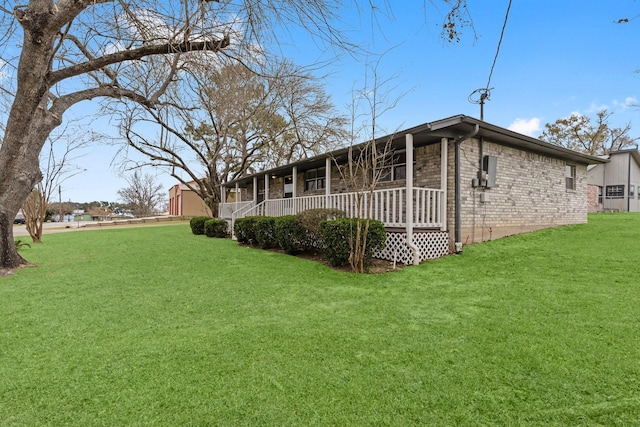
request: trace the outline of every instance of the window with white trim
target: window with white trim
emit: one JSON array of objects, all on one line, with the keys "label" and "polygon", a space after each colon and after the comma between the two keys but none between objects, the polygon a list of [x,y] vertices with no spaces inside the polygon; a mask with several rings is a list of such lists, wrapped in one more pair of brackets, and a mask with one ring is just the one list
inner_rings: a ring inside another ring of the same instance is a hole
[{"label": "window with white trim", "polygon": [[576,188],[576,166],[574,165],[566,165],[565,170],[566,189],[571,190],[575,190]]},{"label": "window with white trim", "polygon": [[605,194],[607,199],[613,199],[624,198],[625,185],[610,185],[610,186],[606,186]]},{"label": "window with white trim", "polygon": [[629,188],[629,198],[634,198],[635,196],[635,187],[634,185],[630,185]]}]

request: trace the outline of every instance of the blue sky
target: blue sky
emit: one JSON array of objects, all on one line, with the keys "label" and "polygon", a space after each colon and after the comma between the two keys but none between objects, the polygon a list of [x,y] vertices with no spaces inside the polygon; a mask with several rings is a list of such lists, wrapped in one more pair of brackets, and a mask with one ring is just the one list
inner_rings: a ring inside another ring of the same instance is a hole
[{"label": "blue sky", "polygon": [[[576,112],[592,116],[603,107],[613,112],[612,124],[619,127],[631,122],[633,136],[640,136],[640,108],[631,106],[640,102],[640,18],[621,25],[613,23],[621,18],[633,18],[640,13],[640,3],[632,0],[584,0],[580,1],[540,0],[514,0],[491,81],[491,97],[485,106],[484,120],[537,138],[546,124]],[[391,80],[379,90],[397,103],[379,119],[381,133],[394,131],[458,114],[480,117],[480,107],[467,101],[473,90],[486,87],[509,0],[468,0],[469,11],[475,27],[476,39],[471,29],[464,28],[459,43],[446,43],[439,37],[444,7],[439,11],[426,2],[393,2],[393,11],[388,11],[382,6],[373,25],[369,11],[346,10],[342,19],[351,40],[371,52],[384,53],[379,60],[378,75],[381,80]],[[321,74],[338,109],[347,113],[353,97],[353,89],[365,87],[366,63],[375,61],[380,56],[358,57],[343,54],[338,56],[331,50],[324,52],[303,33],[290,34],[296,40],[281,44],[280,51],[301,65],[309,65],[320,59],[328,64],[316,74]],[[127,184],[110,165],[115,149],[96,145],[82,159],[82,166],[88,171],[63,183],[63,199],[77,201],[118,200],[117,190]],[[166,190],[176,182],[158,171],[148,170],[152,174],[157,173]],[[105,122],[95,125],[109,127]]]}]

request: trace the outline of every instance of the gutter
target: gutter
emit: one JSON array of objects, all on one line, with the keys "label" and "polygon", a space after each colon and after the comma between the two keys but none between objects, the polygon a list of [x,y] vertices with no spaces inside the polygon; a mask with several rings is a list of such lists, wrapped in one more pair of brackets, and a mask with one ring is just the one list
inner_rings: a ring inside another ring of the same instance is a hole
[{"label": "gutter", "polygon": [[462,142],[477,135],[479,131],[479,124],[475,122],[474,130],[469,133],[454,140],[455,150],[455,190],[454,188],[455,196],[455,234],[454,241],[455,253],[459,254],[462,253],[461,222],[461,205],[460,182],[460,146]]}]

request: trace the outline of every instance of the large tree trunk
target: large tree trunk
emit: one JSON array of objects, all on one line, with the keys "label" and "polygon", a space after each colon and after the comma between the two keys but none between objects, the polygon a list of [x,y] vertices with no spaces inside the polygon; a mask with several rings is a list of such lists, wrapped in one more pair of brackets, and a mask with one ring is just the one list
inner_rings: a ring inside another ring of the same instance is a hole
[{"label": "large tree trunk", "polygon": [[27,263],[18,253],[13,237],[13,221],[23,203],[34,187],[43,178],[39,166],[39,154],[49,134],[60,122],[60,117],[55,117],[48,111],[47,98],[48,92],[47,79],[55,34],[46,34],[45,28],[47,23],[45,15],[39,15],[38,20],[30,19],[31,29],[25,29],[21,58],[18,67],[18,85],[13,103],[10,111],[0,152],[0,269],[13,269]]}]

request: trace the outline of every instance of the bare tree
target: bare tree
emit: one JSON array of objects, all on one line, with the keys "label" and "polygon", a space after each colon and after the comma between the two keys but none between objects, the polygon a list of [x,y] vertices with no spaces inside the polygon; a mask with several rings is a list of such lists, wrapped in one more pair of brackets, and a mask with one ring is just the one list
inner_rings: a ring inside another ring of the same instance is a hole
[{"label": "bare tree", "polygon": [[135,215],[139,217],[151,215],[156,213],[166,201],[162,185],[158,183],[156,178],[149,174],[142,175],[139,171],[133,171],[135,172],[126,179],[128,186],[118,190],[118,194],[125,204],[127,204],[133,210]]},{"label": "bare tree", "polygon": [[573,114],[568,117],[557,120],[553,123],[545,125],[545,129],[539,138],[547,142],[591,155],[606,155],[613,151],[617,151],[634,145],[640,138],[632,138],[629,134],[632,126],[628,123],[623,128],[612,128],[609,124],[609,120],[613,114],[604,109],[597,112],[595,124],[591,124],[591,118],[580,114]]},{"label": "bare tree", "polygon": [[[124,99],[149,107],[160,105],[167,88],[183,75],[190,63],[186,58],[196,55],[205,55],[212,59],[222,56],[244,60],[273,41],[275,45],[292,32],[291,27],[301,27],[314,35],[316,40],[351,49],[335,26],[341,5],[339,0],[276,1],[260,2],[245,0],[234,2],[202,0],[138,0],[27,0],[23,2],[7,0],[0,5],[0,39],[7,48],[3,50],[4,72],[9,75],[0,90],[10,106],[5,123],[0,151],[0,271],[7,273],[27,262],[17,252],[13,239],[13,219],[24,201],[42,177],[38,166],[40,153],[50,133],[63,122],[64,113],[83,101]],[[467,0],[441,0],[449,6],[465,5]],[[453,13],[453,20],[463,25],[458,14]],[[370,3],[371,10],[376,10],[377,4]]]},{"label": "bare tree", "polygon": [[[350,250],[349,261],[351,267],[354,272],[362,273],[366,271],[366,259],[369,229],[371,220],[373,216],[373,195],[380,182],[389,178],[393,172],[393,162],[395,154],[392,147],[393,133],[383,139],[376,137],[381,131],[378,124],[378,120],[382,114],[392,109],[397,103],[399,97],[391,98],[394,88],[391,84],[395,81],[393,77],[382,80],[377,70],[382,56],[375,63],[367,68],[365,85],[364,89],[355,94],[352,106],[352,116],[351,141],[355,141],[364,135],[366,142],[356,147],[352,144],[349,148],[347,163],[337,167],[342,179],[350,190],[356,193],[355,199],[356,203],[355,210],[356,226],[349,238],[349,246]],[[339,163],[334,159],[335,164]]]},{"label": "bare tree", "polygon": [[[4,1],[0,7],[0,20],[3,44],[12,47],[2,51],[10,77],[1,91],[11,104],[6,120],[0,153],[0,269],[7,272],[27,262],[18,254],[13,241],[13,219],[24,201],[43,176],[38,168],[40,153],[50,133],[63,122],[63,113],[81,102],[96,99],[125,99],[150,107],[158,104],[166,90],[187,64],[182,58],[190,53],[226,54],[241,57],[245,47],[258,46],[265,40],[264,35],[275,35],[274,24],[303,26],[321,39],[331,42],[340,42],[341,36],[331,24],[338,6],[337,2],[314,0],[302,2],[215,2],[200,0],[135,1],[110,0],[30,0],[25,2]],[[163,60],[168,66],[149,71],[152,63]],[[142,80],[130,78],[145,72],[148,77],[144,85],[137,84]]]},{"label": "bare tree", "polygon": [[49,138],[46,145],[48,149],[41,154],[41,170],[43,177],[29,195],[23,204],[22,209],[24,213],[26,228],[34,243],[41,242],[43,229],[43,225],[52,196],[57,188],[66,180],[84,171],[73,163],[78,159],[77,152],[93,140],[91,132],[79,132],[78,128],[74,126],[65,128]]},{"label": "bare tree", "polygon": [[[195,78],[173,87],[170,96],[171,101],[161,110],[139,108],[128,111],[122,123],[122,132],[129,146],[148,158],[151,164],[168,168],[172,176],[198,194],[216,215],[218,205],[225,195],[220,195],[220,184],[258,170],[263,170],[333,149],[344,141],[344,125],[346,120],[338,114],[318,81],[287,61],[278,65],[276,70],[260,76],[239,63],[221,66],[219,73],[211,74],[207,66],[192,67],[191,73]],[[160,137],[148,137],[149,124],[161,126]]]}]

